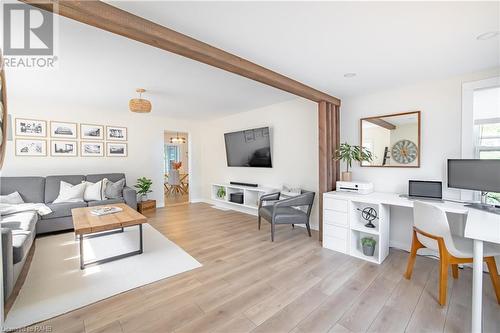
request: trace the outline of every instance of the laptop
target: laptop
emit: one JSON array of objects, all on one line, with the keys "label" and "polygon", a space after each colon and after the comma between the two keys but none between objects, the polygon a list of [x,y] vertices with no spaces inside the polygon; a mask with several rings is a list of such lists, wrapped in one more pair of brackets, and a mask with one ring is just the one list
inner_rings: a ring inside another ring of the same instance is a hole
[{"label": "laptop", "polygon": [[442,181],[429,181],[409,180],[408,195],[403,195],[409,199],[428,200],[437,201],[442,202]]}]

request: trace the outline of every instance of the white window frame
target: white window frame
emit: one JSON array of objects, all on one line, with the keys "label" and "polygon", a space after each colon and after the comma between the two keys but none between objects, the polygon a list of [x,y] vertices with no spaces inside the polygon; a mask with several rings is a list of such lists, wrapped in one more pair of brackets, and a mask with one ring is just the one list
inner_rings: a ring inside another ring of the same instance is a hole
[{"label": "white window frame", "polygon": [[[473,104],[473,95],[475,90],[500,87],[500,76],[472,82],[462,83],[462,126],[461,149],[461,158],[466,159],[471,159],[478,158],[479,155],[478,144],[477,140],[480,135],[474,131],[478,128],[474,125]],[[460,193],[461,200],[478,200],[480,194],[476,191],[465,190],[461,190]],[[483,147],[486,148],[494,148],[492,147]]]}]

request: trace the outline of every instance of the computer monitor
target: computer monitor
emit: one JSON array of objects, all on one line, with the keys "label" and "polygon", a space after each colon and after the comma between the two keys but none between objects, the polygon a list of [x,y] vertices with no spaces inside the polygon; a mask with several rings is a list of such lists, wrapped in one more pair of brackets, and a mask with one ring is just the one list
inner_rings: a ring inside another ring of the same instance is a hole
[{"label": "computer monitor", "polygon": [[500,160],[486,159],[448,159],[448,166],[447,170],[448,178],[448,187],[451,188],[473,190],[487,192],[500,192]]},{"label": "computer monitor", "polygon": [[442,181],[427,181],[409,180],[408,195],[410,198],[435,199],[442,199]]}]

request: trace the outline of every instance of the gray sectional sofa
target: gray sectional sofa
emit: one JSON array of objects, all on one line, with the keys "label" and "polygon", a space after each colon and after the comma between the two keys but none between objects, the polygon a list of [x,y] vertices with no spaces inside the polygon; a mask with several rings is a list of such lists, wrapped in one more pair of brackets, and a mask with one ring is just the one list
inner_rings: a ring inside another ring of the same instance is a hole
[{"label": "gray sectional sofa", "polygon": [[69,230],[73,228],[71,209],[75,208],[116,203],[124,203],[137,210],[137,198],[136,191],[129,187],[125,186],[123,192],[123,199],[111,199],[100,201],[65,203],[53,203],[59,194],[60,182],[64,181],[75,185],[83,181],[96,182],[106,178],[114,182],[126,177],[121,173],[113,173],[111,174],[73,175],[38,177],[0,177],[0,195],[6,195],[18,191],[25,203],[44,203],[51,209],[52,213],[41,217],[35,212],[24,212],[3,216],[0,222],[2,242],[2,247],[4,294],[4,300],[9,297],[23,267],[36,235],[58,231]]}]

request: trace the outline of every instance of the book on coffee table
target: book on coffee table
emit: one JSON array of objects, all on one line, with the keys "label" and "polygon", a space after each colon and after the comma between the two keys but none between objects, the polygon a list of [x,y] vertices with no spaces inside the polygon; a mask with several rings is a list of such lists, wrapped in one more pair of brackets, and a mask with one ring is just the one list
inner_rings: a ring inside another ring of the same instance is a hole
[{"label": "book on coffee table", "polygon": [[90,211],[91,214],[98,216],[106,215],[115,213],[123,211],[123,209],[119,207],[113,206],[104,206],[106,207],[101,207],[95,208]]}]

